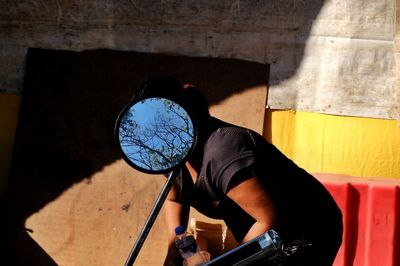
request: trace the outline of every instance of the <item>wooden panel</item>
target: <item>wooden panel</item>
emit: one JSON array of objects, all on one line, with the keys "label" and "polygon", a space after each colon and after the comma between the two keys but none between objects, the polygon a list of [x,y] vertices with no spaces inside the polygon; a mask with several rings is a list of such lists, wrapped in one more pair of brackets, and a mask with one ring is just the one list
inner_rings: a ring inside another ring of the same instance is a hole
[{"label": "wooden panel", "polygon": [[[77,52],[31,49],[28,56],[26,74],[10,179],[9,209],[11,252],[16,263],[27,265],[33,261],[41,261],[43,265],[121,265],[125,260],[164,182],[163,177],[146,175],[129,168],[121,159],[115,148],[113,136],[113,128],[118,113],[129,100],[135,89],[151,75],[169,75],[197,85],[208,95],[214,112],[233,122],[246,125],[261,132],[266,98],[267,65],[243,61],[205,58],[194,58],[104,50]],[[166,247],[166,234],[161,216],[151,231],[138,259],[138,265],[160,265],[165,255]],[[243,104],[242,99],[251,104]],[[22,253],[20,246],[25,246]]]}]

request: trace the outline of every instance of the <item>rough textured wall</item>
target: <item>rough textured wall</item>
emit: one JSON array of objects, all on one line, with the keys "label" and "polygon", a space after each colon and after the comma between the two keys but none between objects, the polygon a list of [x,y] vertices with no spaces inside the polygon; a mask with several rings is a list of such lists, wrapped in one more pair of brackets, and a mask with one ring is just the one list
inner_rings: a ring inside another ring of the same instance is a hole
[{"label": "rough textured wall", "polygon": [[392,96],[398,93],[395,86],[395,59],[393,51],[394,38],[395,6],[394,0],[376,1],[354,0],[350,1],[336,0],[327,1],[319,0],[306,1],[298,0],[254,1],[127,1],[91,0],[52,1],[26,0],[15,1],[3,0],[0,4],[0,61],[3,68],[0,72],[0,91],[19,93],[22,87],[25,55],[28,47],[80,50],[100,48],[211,57],[236,58],[271,64],[269,105],[273,108],[294,109],[326,113],[387,118],[395,118],[398,102]]},{"label": "rough textured wall", "polygon": [[0,12],[0,61],[3,66],[0,76],[0,91],[16,93],[20,92],[23,79],[24,61],[27,47],[81,50],[100,48],[211,57],[237,58],[271,64],[269,105],[273,108],[290,109],[336,114],[385,118],[397,118],[398,102],[394,96],[399,94],[395,86],[396,72],[394,51],[395,17],[395,0],[375,1],[354,0],[350,1],[338,0],[325,1],[321,0],[304,1],[300,0],[260,1],[127,1],[91,0],[52,1],[26,0],[18,1],[2,0]]},{"label": "rough textured wall", "polygon": [[230,57],[262,62],[287,62],[285,73],[279,74],[282,78],[291,76],[298,63],[295,54],[301,57],[302,49],[312,23],[318,14],[323,2],[322,0],[309,1],[306,6],[302,1],[173,1],[120,1],[98,0],[82,1],[78,0],[66,1],[3,1],[0,11],[2,48],[0,60],[11,67],[2,72],[0,89],[9,92],[17,92],[21,90],[24,62],[27,47],[81,50],[100,48],[141,51],[159,53],[170,53],[194,56]]}]

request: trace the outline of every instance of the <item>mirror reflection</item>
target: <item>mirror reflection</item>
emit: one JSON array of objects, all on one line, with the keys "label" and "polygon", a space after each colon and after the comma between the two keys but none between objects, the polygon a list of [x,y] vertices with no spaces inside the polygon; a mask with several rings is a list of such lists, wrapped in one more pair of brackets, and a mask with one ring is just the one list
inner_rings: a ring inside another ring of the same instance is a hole
[{"label": "mirror reflection", "polygon": [[142,170],[149,172],[164,172],[180,164],[188,155],[194,146],[195,138],[195,132],[193,123],[185,110],[178,104],[168,99],[162,98],[148,98],[138,102],[127,108],[121,114],[117,126],[118,134],[117,134],[120,147],[128,163]]}]

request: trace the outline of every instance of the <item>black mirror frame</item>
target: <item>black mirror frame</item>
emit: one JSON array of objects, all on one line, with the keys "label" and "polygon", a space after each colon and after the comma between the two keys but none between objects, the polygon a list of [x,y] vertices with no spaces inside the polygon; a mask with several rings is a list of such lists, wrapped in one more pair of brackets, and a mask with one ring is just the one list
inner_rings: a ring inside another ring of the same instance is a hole
[{"label": "black mirror frame", "polygon": [[[114,128],[114,137],[116,145],[121,156],[128,165],[137,170],[149,174],[167,174],[171,172],[176,169],[178,169],[183,166],[192,153],[195,148],[197,144],[198,136],[197,126],[196,122],[190,114],[186,108],[179,104],[171,98],[163,97],[156,97],[153,96],[149,97],[142,97],[134,100],[130,102],[122,109],[117,118]],[[166,99],[176,104],[182,108],[187,114],[192,122],[194,135],[193,143],[191,147],[186,156],[182,158],[181,162],[176,165],[166,169],[160,170],[150,170],[139,166],[135,164],[127,157],[122,148],[119,139],[119,134],[120,124],[123,117],[128,111],[131,107],[139,102],[148,99],[152,99],[150,98]]]}]

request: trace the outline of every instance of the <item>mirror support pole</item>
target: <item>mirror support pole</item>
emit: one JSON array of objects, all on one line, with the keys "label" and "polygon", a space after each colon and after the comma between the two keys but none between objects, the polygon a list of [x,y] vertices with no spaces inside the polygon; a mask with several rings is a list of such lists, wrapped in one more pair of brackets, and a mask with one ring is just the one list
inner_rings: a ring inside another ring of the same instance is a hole
[{"label": "mirror support pole", "polygon": [[155,203],[139,236],[135,243],[135,244],[125,263],[125,266],[132,266],[135,260],[138,255],[141,248],[160,211],[163,204],[176,179],[179,169],[175,169],[170,173],[166,182],[163,187],[161,192]]}]

